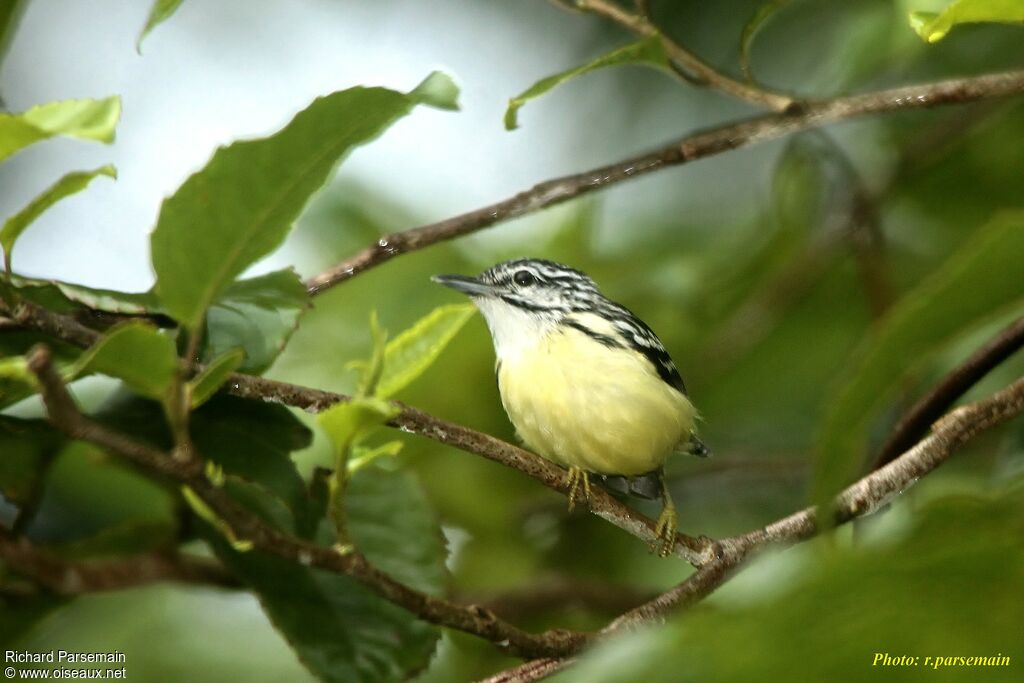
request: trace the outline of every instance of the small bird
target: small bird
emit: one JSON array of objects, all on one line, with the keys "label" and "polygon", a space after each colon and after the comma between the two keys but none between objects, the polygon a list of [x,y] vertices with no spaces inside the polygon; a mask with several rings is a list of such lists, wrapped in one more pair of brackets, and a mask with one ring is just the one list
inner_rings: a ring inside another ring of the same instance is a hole
[{"label": "small bird", "polygon": [[680,450],[703,456],[708,452],[695,433],[697,412],[688,398],[682,378],[661,341],[649,327],[626,308],[604,297],[591,277],[566,265],[539,259],[523,259],[501,262],[476,277],[437,275],[432,280],[468,295],[484,316],[495,346],[498,387],[504,407],[522,442],[542,456],[568,469],[566,480],[571,511],[580,499],[590,503],[590,474],[602,475],[609,483],[626,477],[629,491],[643,495],[653,477],[660,485],[663,508],[657,524],[657,551],[663,556],[671,553],[676,539],[677,515],[664,478],[663,464],[671,453]]}]

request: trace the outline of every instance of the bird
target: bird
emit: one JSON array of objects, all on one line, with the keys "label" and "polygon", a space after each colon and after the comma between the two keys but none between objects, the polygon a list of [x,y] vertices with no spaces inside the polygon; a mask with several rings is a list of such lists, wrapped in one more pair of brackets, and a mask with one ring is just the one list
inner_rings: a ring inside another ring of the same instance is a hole
[{"label": "bird", "polygon": [[[649,326],[625,307],[603,296],[593,278],[567,265],[535,257],[500,262],[477,276],[436,275],[431,280],[469,296],[486,321],[495,348],[497,381],[501,402],[522,443],[544,458],[568,470],[565,480],[571,512],[579,502],[590,503],[592,474],[616,488],[652,498],[662,497],[663,507],[656,526],[653,550],[666,557],[675,548],[677,513],[665,480],[664,465],[668,456],[677,451],[703,456],[709,452],[696,434],[698,415],[677,368],[663,344]],[[661,492],[652,494],[652,480]]]}]

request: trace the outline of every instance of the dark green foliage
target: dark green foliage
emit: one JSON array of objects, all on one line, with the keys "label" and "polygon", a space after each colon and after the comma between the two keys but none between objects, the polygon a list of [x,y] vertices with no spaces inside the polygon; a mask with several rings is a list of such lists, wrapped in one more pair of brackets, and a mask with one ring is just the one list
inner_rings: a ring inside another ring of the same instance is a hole
[{"label": "dark green foliage", "polygon": [[206,344],[204,360],[209,361],[234,349],[241,349],[245,356],[238,371],[261,374],[270,366],[284,348],[290,336],[298,324],[299,316],[310,304],[304,285],[293,270],[288,269],[232,283],[218,302],[212,306],[207,315]]},{"label": "dark green foliage", "polygon": [[[211,528],[204,535],[227,565],[254,589],[270,619],[294,648],[299,658],[320,680],[343,682],[399,681],[424,668],[434,649],[438,631],[421,622],[401,608],[376,595],[355,580],[254,551],[236,552]],[[389,473],[372,467],[361,471],[350,483],[348,493],[349,522],[353,543],[367,558],[395,578],[436,596],[445,588],[445,546],[429,504],[413,477],[406,473]],[[251,489],[248,502],[260,506],[259,495]],[[290,531],[289,521],[278,512],[277,521]]]},{"label": "dark green foliage", "polygon": [[64,444],[64,438],[55,432],[43,420],[26,420],[0,415],[0,492],[6,500],[17,505],[23,505],[33,499],[50,464]]}]

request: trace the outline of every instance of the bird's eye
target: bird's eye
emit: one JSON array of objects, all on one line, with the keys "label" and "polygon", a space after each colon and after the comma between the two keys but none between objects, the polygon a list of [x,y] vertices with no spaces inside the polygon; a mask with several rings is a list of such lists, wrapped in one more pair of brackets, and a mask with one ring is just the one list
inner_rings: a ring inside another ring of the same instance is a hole
[{"label": "bird's eye", "polygon": [[536,278],[530,271],[524,270],[520,270],[514,274],[513,279],[516,284],[520,286],[529,286],[536,283]]}]

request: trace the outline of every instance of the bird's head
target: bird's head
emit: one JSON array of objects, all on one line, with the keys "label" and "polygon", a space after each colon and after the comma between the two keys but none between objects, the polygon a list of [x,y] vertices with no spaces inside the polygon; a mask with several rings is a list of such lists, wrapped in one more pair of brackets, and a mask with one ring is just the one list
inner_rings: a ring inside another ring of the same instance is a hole
[{"label": "bird's head", "polygon": [[533,342],[570,314],[593,309],[597,302],[606,301],[591,278],[579,271],[561,264],[541,259],[519,259],[499,263],[475,277],[456,275],[437,275],[432,280],[468,295],[485,317],[500,356],[503,349]]}]

